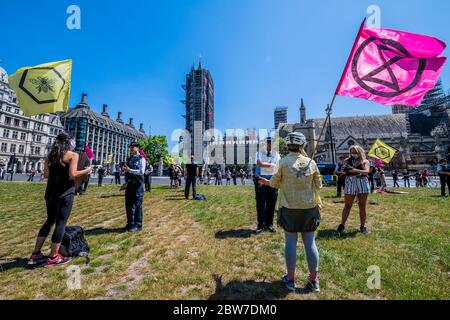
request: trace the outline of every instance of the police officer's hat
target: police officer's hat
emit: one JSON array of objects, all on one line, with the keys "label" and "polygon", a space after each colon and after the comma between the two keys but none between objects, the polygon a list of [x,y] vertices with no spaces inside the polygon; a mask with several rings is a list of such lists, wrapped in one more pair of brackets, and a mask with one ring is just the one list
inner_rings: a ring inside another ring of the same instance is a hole
[{"label": "police officer's hat", "polygon": [[129,148],[133,147],[137,147],[141,149],[141,145],[137,142],[132,142],[129,146]]}]

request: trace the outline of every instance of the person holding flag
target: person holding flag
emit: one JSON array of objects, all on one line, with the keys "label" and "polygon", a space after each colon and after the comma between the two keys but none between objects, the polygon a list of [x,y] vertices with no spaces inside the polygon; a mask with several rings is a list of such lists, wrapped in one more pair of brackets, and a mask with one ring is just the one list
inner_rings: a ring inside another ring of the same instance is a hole
[{"label": "person holding flag", "polygon": [[[28,261],[28,265],[36,265],[45,262],[48,267],[64,264],[70,261],[70,257],[63,256],[59,250],[65,231],[65,227],[71,212],[75,193],[75,180],[81,177],[88,175],[91,171],[91,166],[82,170],[77,169],[79,155],[74,152],[75,146],[75,140],[70,136],[62,132],[56,137],[51,149],[46,160],[46,171],[48,174],[48,180],[45,195],[47,210],[47,217],[38,234],[33,252]],[[49,234],[52,225],[56,225],[52,237],[52,242],[50,254],[47,259],[42,253],[41,250],[44,243]]]}]

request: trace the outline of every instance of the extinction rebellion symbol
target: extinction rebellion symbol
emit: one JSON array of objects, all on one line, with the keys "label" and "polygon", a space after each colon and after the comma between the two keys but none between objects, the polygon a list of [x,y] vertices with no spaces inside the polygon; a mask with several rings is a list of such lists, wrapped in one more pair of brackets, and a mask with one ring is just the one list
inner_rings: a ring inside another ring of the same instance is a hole
[{"label": "extinction rebellion symbol", "polygon": [[[423,58],[419,59],[415,76],[413,80],[410,84],[403,88],[400,87],[399,83],[394,71],[392,70],[392,66],[398,63],[400,60],[408,58],[413,58],[401,43],[390,39],[385,39],[373,37],[370,37],[362,43],[355,53],[352,63],[352,74],[356,82],[364,89],[374,95],[389,98],[395,97],[405,93],[411,90],[418,84],[425,69],[427,61]],[[377,47],[380,60],[385,63],[364,75],[360,75],[358,71],[359,61],[360,56],[371,43],[374,43]],[[370,86],[370,83],[382,84],[388,91],[381,91]],[[385,71],[389,73],[390,80],[382,79],[375,77]],[[385,56],[385,51],[391,57],[388,61]]]}]

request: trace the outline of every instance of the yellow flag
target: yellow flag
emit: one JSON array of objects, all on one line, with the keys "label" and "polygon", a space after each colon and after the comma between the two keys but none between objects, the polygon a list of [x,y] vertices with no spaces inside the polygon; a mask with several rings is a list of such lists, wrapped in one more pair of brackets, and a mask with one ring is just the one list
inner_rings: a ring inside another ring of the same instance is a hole
[{"label": "yellow flag", "polygon": [[63,61],[53,62],[31,67],[25,67],[18,70],[9,77],[9,83],[11,87],[15,92],[18,98],[19,104],[25,115],[29,116],[48,113],[63,112],[67,111],[70,92],[72,65],[72,60],[65,60]]},{"label": "yellow flag", "polygon": [[379,159],[380,160],[387,164],[391,162],[392,158],[394,157],[398,150],[384,143],[379,139],[377,139],[372,146],[368,154],[368,156]]}]

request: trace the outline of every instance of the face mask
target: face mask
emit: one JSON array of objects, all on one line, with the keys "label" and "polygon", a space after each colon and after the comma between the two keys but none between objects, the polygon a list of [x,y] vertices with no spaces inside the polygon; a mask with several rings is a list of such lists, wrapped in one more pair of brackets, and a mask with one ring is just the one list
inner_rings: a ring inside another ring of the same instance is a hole
[{"label": "face mask", "polygon": [[76,144],[75,140],[71,140],[70,143],[70,151],[71,151],[75,150]]}]

